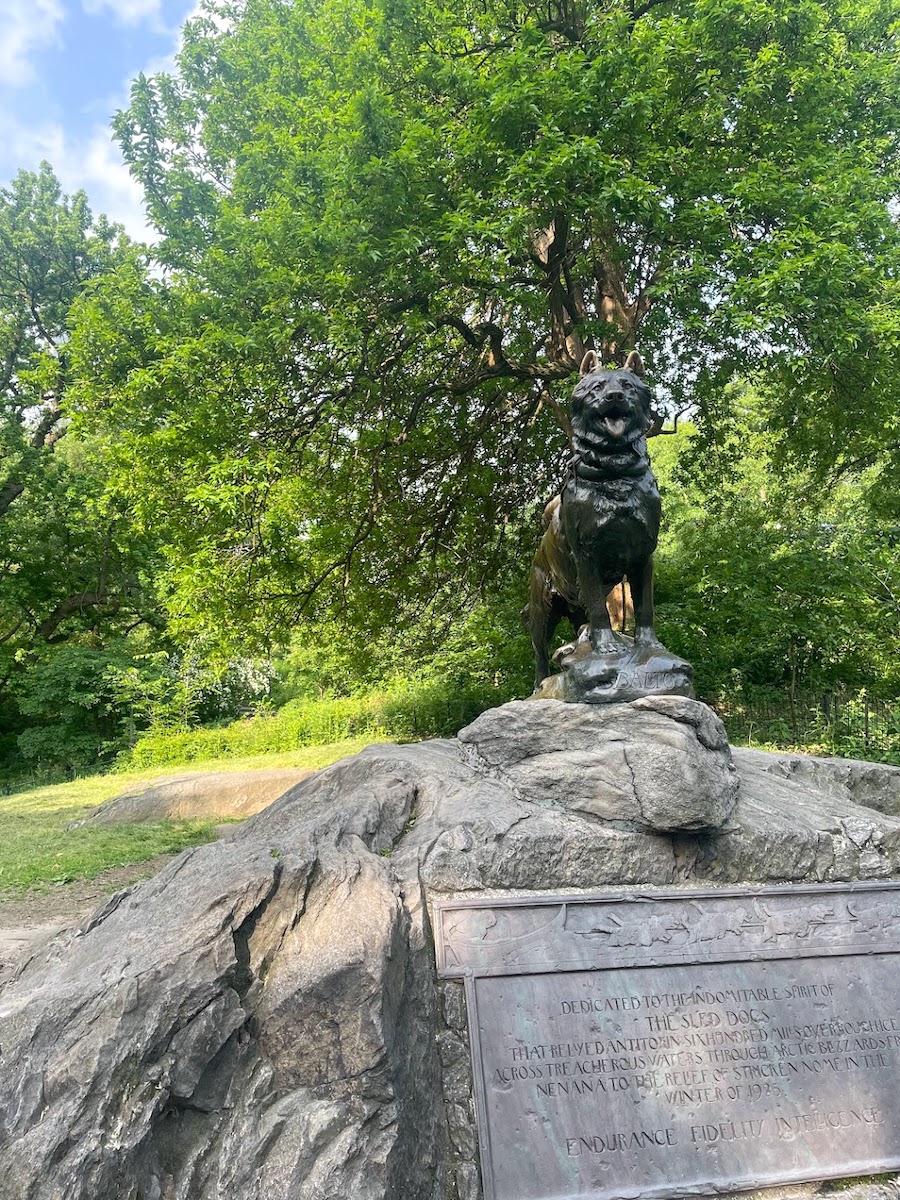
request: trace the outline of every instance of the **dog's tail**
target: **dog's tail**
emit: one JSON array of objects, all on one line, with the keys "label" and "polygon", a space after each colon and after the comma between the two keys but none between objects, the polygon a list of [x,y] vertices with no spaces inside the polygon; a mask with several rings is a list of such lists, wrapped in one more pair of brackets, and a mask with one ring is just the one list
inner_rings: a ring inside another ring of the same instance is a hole
[{"label": "dog's tail", "polygon": [[561,503],[561,495],[556,495],[546,505],[541,518],[541,526],[544,531],[548,529]]}]

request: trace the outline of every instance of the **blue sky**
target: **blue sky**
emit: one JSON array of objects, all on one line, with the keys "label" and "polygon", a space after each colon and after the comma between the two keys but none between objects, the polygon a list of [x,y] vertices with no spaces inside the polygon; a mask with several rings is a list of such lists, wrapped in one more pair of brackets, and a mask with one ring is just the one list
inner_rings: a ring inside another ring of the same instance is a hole
[{"label": "blue sky", "polygon": [[141,71],[149,73],[170,68],[184,20],[196,8],[196,0],[0,0],[0,185],[6,185],[20,168],[35,169],[43,158],[50,162],[68,193],[83,187],[94,209],[122,222],[134,237],[146,236],[140,189],[130,178],[108,128],[113,113],[127,104],[130,81]]}]

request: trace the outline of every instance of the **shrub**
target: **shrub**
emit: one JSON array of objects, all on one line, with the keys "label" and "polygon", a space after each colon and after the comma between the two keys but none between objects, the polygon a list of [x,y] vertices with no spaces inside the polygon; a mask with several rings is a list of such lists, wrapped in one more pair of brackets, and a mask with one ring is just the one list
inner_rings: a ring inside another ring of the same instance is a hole
[{"label": "shrub", "polygon": [[182,731],[152,730],[140,736],[135,745],[117,759],[116,769],[131,770],[170,763],[185,763],[218,757],[227,758],[288,751],[301,747],[363,737],[404,741],[433,737],[450,737],[486,709],[514,698],[504,690],[481,683],[453,689],[434,682],[360,697],[291,701],[274,715],[252,717],[216,727]]}]

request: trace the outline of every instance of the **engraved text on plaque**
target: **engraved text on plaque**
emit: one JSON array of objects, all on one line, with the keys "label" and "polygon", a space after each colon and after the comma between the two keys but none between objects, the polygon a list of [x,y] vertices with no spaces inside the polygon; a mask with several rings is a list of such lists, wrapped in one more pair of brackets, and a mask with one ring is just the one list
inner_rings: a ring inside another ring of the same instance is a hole
[{"label": "engraved text on plaque", "polygon": [[536,1200],[678,1195],[872,1173],[900,1168],[900,884],[654,893],[636,897],[566,896],[438,902],[435,913],[440,973],[466,979],[486,1200]]}]

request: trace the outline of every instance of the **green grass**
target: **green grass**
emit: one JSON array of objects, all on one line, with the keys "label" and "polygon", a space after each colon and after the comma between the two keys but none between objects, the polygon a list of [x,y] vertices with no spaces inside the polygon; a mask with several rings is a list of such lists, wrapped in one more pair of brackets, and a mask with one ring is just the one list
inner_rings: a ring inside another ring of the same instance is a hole
[{"label": "green grass", "polygon": [[442,683],[434,682],[356,697],[290,701],[275,713],[245,718],[224,725],[183,730],[156,728],[140,734],[134,746],[120,755],[114,769],[127,771],[168,764],[192,764],[203,760],[290,753],[298,749],[347,740],[410,742],[432,737],[451,737],[485,710],[513,698],[509,691],[484,684],[452,688]]},{"label": "green grass", "polygon": [[295,749],[222,758],[210,757],[176,763],[159,764],[139,770],[119,770],[103,778],[109,780],[113,788],[109,795],[115,795],[130,785],[127,781],[139,782],[188,772],[229,771],[282,767],[320,769],[342,758],[356,753],[375,740],[371,737],[356,737],[318,745],[302,746]]},{"label": "green grass", "polygon": [[852,1177],[824,1181],[819,1188],[819,1192],[832,1193],[844,1191],[861,1184],[881,1184],[888,1183],[900,1177],[900,1173],[892,1172],[877,1175]]},{"label": "green grass", "polygon": [[858,745],[854,746],[836,746],[823,743],[809,742],[798,744],[788,739],[777,741],[739,734],[732,736],[729,731],[729,741],[732,747],[744,747],[776,754],[796,756],[796,755],[831,758],[845,758],[863,762],[881,763],[891,766],[900,766],[900,753],[889,751],[880,751]]},{"label": "green grass", "polygon": [[187,771],[215,771],[275,767],[320,768],[363,748],[368,739],[355,739],[336,743],[259,756],[199,761],[179,766],[171,765],[123,773],[87,776],[68,783],[33,788],[0,798],[0,898],[15,897],[30,889],[41,889],[78,879],[90,879],[108,868],[126,866],[212,840],[217,820],[175,820],[146,823],[70,828],[71,823],[85,818],[97,805],[142,783]]},{"label": "green grass", "polygon": [[58,817],[66,810],[49,810],[21,812],[12,817],[0,817],[0,835],[4,840],[0,858],[0,898],[5,899],[21,895],[25,890],[70,882],[76,879],[90,879],[111,867],[135,864],[165,853],[179,851],[214,839],[213,822],[170,821],[63,831]]}]

